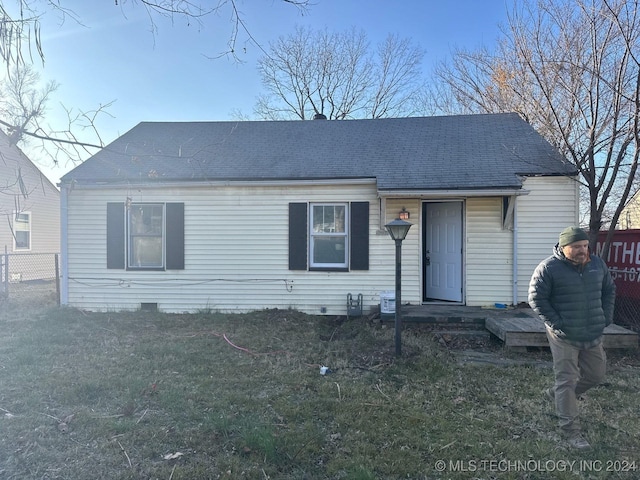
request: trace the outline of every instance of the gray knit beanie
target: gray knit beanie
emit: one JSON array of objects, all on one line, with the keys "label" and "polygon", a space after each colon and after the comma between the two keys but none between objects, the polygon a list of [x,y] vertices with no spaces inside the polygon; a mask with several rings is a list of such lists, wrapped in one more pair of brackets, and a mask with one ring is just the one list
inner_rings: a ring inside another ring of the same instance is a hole
[{"label": "gray knit beanie", "polygon": [[568,227],[561,232],[559,236],[559,246],[562,247],[578,241],[589,240],[589,236],[584,230],[576,226]]}]

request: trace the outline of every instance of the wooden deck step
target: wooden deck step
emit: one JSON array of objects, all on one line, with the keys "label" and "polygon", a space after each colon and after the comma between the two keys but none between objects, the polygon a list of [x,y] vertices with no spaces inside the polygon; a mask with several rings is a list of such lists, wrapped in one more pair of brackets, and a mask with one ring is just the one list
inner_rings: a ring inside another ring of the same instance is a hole
[{"label": "wooden deck step", "polygon": [[[526,318],[487,318],[484,327],[504,342],[505,347],[544,347],[548,345],[544,324],[541,320],[531,317]],[[613,324],[605,328],[603,340],[605,348],[638,348],[638,334],[632,331],[618,325]]]}]

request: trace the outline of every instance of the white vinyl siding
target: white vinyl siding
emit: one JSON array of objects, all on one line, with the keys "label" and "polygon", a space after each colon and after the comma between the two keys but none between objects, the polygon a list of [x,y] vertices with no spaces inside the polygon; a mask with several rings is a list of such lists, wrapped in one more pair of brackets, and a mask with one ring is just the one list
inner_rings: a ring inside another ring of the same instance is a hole
[{"label": "white vinyl siding", "polygon": [[512,241],[513,237],[512,231],[503,229],[502,224],[503,201],[502,197],[467,198],[466,205],[466,232],[465,245],[466,255],[465,259],[466,273],[466,304],[470,306],[487,306],[496,303],[511,304],[512,299],[513,257]]},{"label": "white vinyl siding", "polygon": [[[466,222],[466,304],[472,306],[488,306],[496,303],[513,304],[527,301],[528,284],[533,270],[541,260],[550,255],[561,230],[567,226],[576,224],[578,220],[578,184],[571,177],[529,177],[524,179],[523,191],[528,193],[516,197],[516,233],[511,229],[502,229],[502,197],[474,198],[467,199]],[[518,297],[514,300],[514,253],[517,257],[515,289]],[[513,252],[514,235],[518,244]]]},{"label": "white vinyl siding", "polygon": [[[379,199],[375,184],[255,186],[212,186],[104,189],[84,189],[77,187],[68,192],[68,269],[66,305],[98,311],[139,309],[142,303],[156,303],[162,312],[190,312],[202,310],[242,312],[266,308],[292,308],[313,314],[346,315],[346,294],[363,295],[365,313],[378,306],[380,292],[395,289],[395,244],[384,229],[384,224],[396,218],[403,207],[410,213],[410,222],[414,224],[402,245],[402,301],[416,305],[422,303],[421,203],[428,198]],[[503,228],[503,197],[470,197],[464,199],[463,304],[481,306],[513,302],[514,288],[513,241],[517,236],[517,302],[525,301],[529,278],[536,264],[550,253],[559,233],[565,226],[577,223],[577,185],[570,177],[535,177],[524,179],[524,194],[516,198],[516,230]],[[347,205],[351,202],[369,202],[369,270],[331,271],[289,270],[289,203]],[[184,204],[184,269],[167,271],[130,271],[106,268],[106,205],[110,202],[125,202],[128,196],[135,203],[161,203],[178,202]]]},{"label": "white vinyl siding", "polygon": [[[401,272],[402,302],[418,305],[422,302],[422,270],[421,247],[421,204],[420,199],[386,199],[386,214],[382,221],[382,230],[378,231],[381,238],[381,254],[386,256],[386,261],[391,261],[395,266],[395,243],[384,229],[384,224],[388,223],[397,218],[404,207],[409,213],[409,222],[413,224],[402,244],[401,257]],[[395,275],[390,280],[385,286],[384,290],[395,290]]]},{"label": "white vinyl siding", "polygon": [[[136,310],[143,303],[156,303],[161,311],[182,312],[206,310],[237,312],[268,308],[293,308],[312,313],[320,313],[323,306],[328,314],[345,315],[347,294],[363,294],[366,310],[379,304],[379,291],[393,289],[395,272],[394,245],[386,233],[378,233],[379,217],[377,194],[374,183],[362,185],[279,187],[212,187],[137,189],[133,192],[126,189],[104,190],[75,188],[68,193],[68,305],[93,310]],[[289,202],[335,203],[338,198],[342,203],[369,201],[370,255],[369,270],[343,272],[321,271],[294,271],[288,269],[288,206]],[[106,206],[108,202],[123,202],[131,196],[133,203],[184,202],[185,269],[177,271],[129,271],[106,268]],[[408,242],[417,247],[418,232],[416,228]]]},{"label": "white vinyl siding", "polygon": [[[5,249],[11,253],[58,253],[60,249],[60,193],[55,187],[19,149],[11,145],[6,135],[0,131],[0,149],[2,156],[0,163],[0,178],[3,182],[2,191],[0,198],[0,212],[4,213],[3,222],[0,223],[0,248],[3,253]],[[11,218],[14,213],[29,213],[30,229],[29,248],[14,250],[14,237],[12,232],[15,217]]]},{"label": "white vinyl siding", "polygon": [[558,241],[559,233],[568,226],[577,225],[579,221],[579,184],[574,178],[558,176],[559,177],[530,177],[525,179],[523,188],[530,193],[517,199],[518,243],[518,302],[526,302],[529,282],[533,271],[540,261],[551,255],[554,247]]}]

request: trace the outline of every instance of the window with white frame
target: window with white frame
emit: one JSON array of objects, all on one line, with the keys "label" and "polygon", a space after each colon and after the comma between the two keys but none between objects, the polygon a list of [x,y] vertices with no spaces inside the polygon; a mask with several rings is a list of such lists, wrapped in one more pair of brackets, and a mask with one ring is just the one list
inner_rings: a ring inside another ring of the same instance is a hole
[{"label": "window with white frame", "polygon": [[131,204],[128,213],[128,268],[164,268],[164,237],[163,233],[165,229],[164,221],[165,217],[164,212],[164,204]]},{"label": "window with white frame", "polygon": [[309,248],[310,254],[310,267],[323,268],[348,268],[348,232],[347,228],[349,224],[347,216],[349,205],[345,204],[310,204],[310,244]]},{"label": "window with white frame", "polygon": [[14,250],[19,251],[17,250],[25,251],[31,249],[31,212],[21,212],[14,215],[13,229],[14,243]]}]

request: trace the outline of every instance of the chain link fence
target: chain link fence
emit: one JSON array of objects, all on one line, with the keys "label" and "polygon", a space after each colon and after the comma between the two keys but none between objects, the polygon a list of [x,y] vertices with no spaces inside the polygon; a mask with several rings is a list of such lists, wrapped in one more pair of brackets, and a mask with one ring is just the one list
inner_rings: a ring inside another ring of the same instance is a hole
[{"label": "chain link fence", "polygon": [[52,301],[59,305],[59,254],[32,253],[16,254],[6,254],[0,254],[0,301]]},{"label": "chain link fence", "polygon": [[640,299],[621,297],[617,296],[616,301],[614,322],[619,325],[636,332],[640,332]]}]

